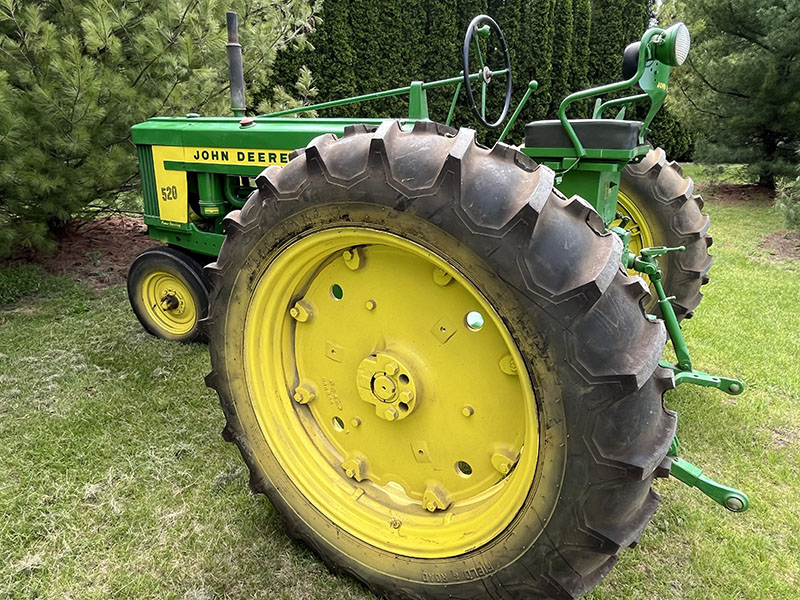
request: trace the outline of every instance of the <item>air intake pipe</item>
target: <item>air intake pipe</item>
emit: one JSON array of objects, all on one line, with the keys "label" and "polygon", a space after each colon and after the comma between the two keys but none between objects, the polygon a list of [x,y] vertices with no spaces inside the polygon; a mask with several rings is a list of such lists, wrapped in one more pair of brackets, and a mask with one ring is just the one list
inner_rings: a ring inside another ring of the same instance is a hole
[{"label": "air intake pipe", "polygon": [[235,117],[244,117],[246,108],[245,97],[245,90],[242,53],[242,47],[239,42],[238,31],[238,15],[234,12],[226,12],[228,40],[226,47],[229,73],[231,102],[231,108]]}]

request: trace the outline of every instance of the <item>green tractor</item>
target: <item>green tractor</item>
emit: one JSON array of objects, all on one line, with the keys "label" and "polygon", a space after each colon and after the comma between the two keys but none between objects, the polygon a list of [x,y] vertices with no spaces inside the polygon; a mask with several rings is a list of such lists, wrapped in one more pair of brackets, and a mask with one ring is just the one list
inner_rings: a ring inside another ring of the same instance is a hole
[{"label": "green tractor", "polygon": [[[646,142],[646,130],[666,98],[670,71],[688,57],[690,41],[686,25],[650,29],[624,52],[624,81],[571,94],[561,103],[558,120],[528,123],[521,146],[502,143],[538,85],[533,80],[492,148],[476,143],[476,131],[449,127],[462,90],[482,124],[499,129],[511,108],[512,66],[501,30],[489,16],[478,16],[469,24],[463,46],[463,73],[452,78],[251,118],[245,117],[244,88],[235,14],[228,15],[233,118],[154,118],[132,128],[141,168],[146,222],[152,237],[167,244],[141,254],[130,269],[128,295],[144,328],[166,339],[194,340],[202,331],[210,346],[212,370],[206,381],[219,395],[226,420],[223,437],[237,445],[250,470],[252,490],[266,494],[283,518],[288,534],[309,544],[333,571],[351,574],[385,598],[576,598],[591,589],[611,570],[621,550],[636,543],[658,506],[653,479],[673,475],[735,513],[748,509],[747,495],[714,482],[677,454],[677,415],[664,407],[663,393],[683,383],[711,386],[733,395],[743,392],[743,383],[694,369],[678,323],[697,307],[710,265],[708,223],[691,181]],[[291,115],[398,95],[408,95],[408,116],[397,119],[296,118]],[[455,88],[450,112],[441,124],[429,119],[426,93],[447,85]],[[506,90],[499,119],[487,118],[489,87],[497,78]],[[569,119],[571,106],[597,97],[591,119]],[[650,104],[644,121],[625,120],[626,105],[639,100]],[[678,360],[661,360],[668,338]]]}]

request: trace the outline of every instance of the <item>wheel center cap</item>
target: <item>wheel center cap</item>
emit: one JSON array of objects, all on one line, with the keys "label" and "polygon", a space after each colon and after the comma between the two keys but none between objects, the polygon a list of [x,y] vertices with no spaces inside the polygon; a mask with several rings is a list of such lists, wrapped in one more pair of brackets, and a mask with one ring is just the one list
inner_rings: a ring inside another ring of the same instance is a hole
[{"label": "wheel center cap", "polygon": [[357,370],[357,384],[360,397],[375,407],[376,414],[381,418],[391,421],[403,419],[409,415],[416,406],[417,396],[417,388],[409,368],[398,357],[386,352],[378,352],[368,356],[361,361]]},{"label": "wheel center cap", "polygon": [[396,390],[396,386],[393,380],[384,373],[378,373],[372,380],[372,384],[371,386],[372,392],[376,397],[384,402],[390,402],[395,395]]}]

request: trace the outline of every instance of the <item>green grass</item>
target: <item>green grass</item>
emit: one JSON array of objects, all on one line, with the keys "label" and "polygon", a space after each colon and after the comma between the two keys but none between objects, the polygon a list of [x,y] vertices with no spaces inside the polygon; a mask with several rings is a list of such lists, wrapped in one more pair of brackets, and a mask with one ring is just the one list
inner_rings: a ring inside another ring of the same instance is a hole
[{"label": "green grass", "polygon": [[[215,396],[203,386],[203,377],[210,367],[205,346],[185,346],[156,340],[143,332],[130,311],[123,287],[98,292],[28,267],[0,269],[0,289],[6,304],[0,315],[0,598],[171,598],[368,599],[373,597],[352,580],[331,576],[310,552],[284,537],[276,514],[263,497],[250,495],[243,463],[234,448],[220,439],[223,418]],[[679,431],[685,457],[703,467],[708,475],[748,491],[753,506],[749,512],[734,516],[673,479],[657,482],[663,505],[636,548],[626,551],[608,579],[590,597],[594,599],[752,599],[797,597],[800,576],[800,476],[800,311],[800,268],[796,262],[772,262],[758,244],[765,235],[782,227],[777,213],[762,207],[709,205],[715,237],[712,282],[696,318],[686,325],[687,339],[698,367],[743,378],[749,389],[734,399],[716,391],[685,386],[668,394],[668,406],[680,413]]]},{"label": "green grass", "polygon": [[714,164],[692,163],[686,163],[681,165],[685,176],[690,177],[695,180],[708,183],[729,184],[736,184],[740,185],[753,183],[747,172],[747,165],[741,164]]}]

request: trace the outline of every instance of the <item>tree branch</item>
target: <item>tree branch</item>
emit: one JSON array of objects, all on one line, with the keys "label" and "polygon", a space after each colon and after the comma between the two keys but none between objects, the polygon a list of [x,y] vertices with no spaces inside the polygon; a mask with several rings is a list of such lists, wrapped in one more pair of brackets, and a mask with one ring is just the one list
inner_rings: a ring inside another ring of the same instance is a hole
[{"label": "tree branch", "polygon": [[752,97],[737,91],[727,90],[723,90],[713,85],[699,70],[695,65],[691,58],[688,58],[687,64],[703,83],[710,89],[716,93],[722,94],[745,99],[750,99]]}]

